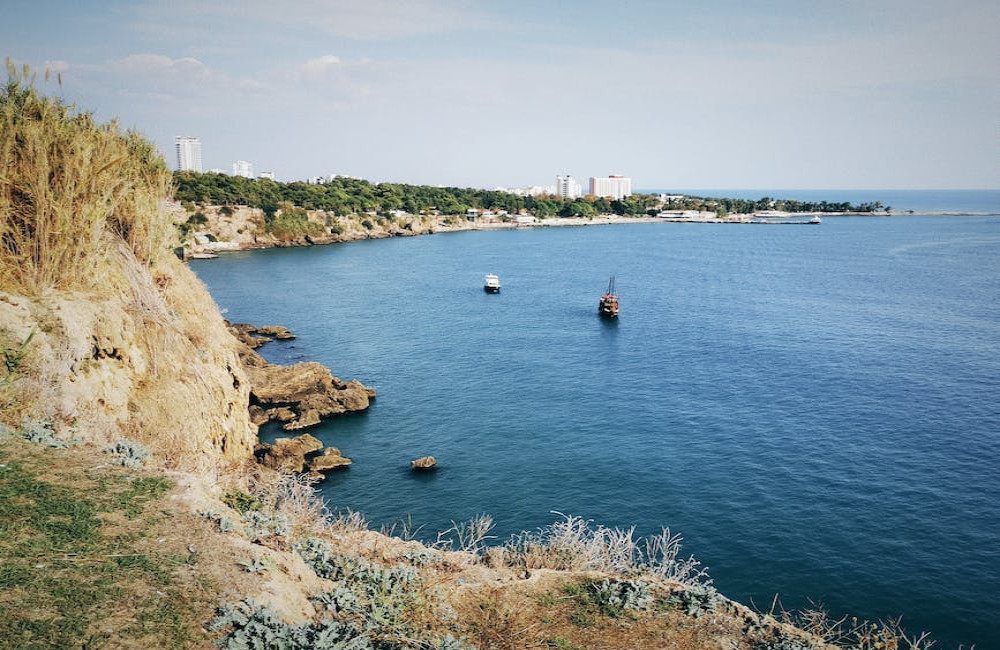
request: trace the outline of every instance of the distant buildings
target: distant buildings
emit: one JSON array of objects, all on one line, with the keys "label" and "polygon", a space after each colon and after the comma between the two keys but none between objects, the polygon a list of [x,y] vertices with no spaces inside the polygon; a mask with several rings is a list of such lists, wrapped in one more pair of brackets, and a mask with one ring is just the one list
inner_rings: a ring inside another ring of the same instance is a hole
[{"label": "distant buildings", "polygon": [[177,169],[180,171],[191,171],[202,172],[201,144],[199,138],[188,136],[175,136],[175,145],[177,160]]},{"label": "distant buildings", "polygon": [[590,194],[601,197],[606,197],[618,200],[632,195],[631,179],[620,175],[610,175],[607,177],[590,177]]},{"label": "distant buildings", "polygon": [[263,171],[258,174],[258,179],[264,179],[275,180],[275,176],[274,172],[268,171]]},{"label": "distant buildings", "polygon": [[556,188],[556,194],[562,198],[571,199],[580,196],[581,189],[580,184],[573,179],[571,175],[559,175],[555,178],[557,179]]},{"label": "distant buildings", "polygon": [[242,160],[238,160],[233,163],[233,175],[252,179],[254,176],[252,163]]},{"label": "distant buildings", "polygon": [[532,196],[553,195],[557,192],[555,186],[549,185],[551,186],[530,186],[522,188],[512,188],[498,187],[494,190],[520,196]]}]

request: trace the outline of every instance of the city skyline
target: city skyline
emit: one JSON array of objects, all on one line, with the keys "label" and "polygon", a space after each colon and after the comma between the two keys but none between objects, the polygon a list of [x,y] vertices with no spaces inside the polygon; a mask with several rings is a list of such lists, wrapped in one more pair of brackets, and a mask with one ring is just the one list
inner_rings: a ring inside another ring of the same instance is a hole
[{"label": "city skyline", "polygon": [[[1000,148],[995,119],[1000,106],[1000,5],[984,0],[948,5],[930,0],[830,3],[779,1],[753,7],[725,0],[697,4],[638,0],[609,14],[607,4],[582,0],[569,11],[557,3],[420,0],[400,6],[387,0],[310,0],[285,6],[249,0],[236,13],[230,4],[112,0],[92,7],[58,0],[41,3],[12,0],[0,29],[4,55],[39,72],[37,84],[105,120],[115,118],[147,135],[170,161],[177,133],[197,134],[205,147],[204,167],[226,169],[242,158],[285,179],[307,178],[328,171],[380,181],[477,187],[524,186],[552,177],[552,170],[626,170],[645,187],[712,188],[996,188],[1000,182]],[[46,68],[62,76],[61,86],[41,79]]]}]

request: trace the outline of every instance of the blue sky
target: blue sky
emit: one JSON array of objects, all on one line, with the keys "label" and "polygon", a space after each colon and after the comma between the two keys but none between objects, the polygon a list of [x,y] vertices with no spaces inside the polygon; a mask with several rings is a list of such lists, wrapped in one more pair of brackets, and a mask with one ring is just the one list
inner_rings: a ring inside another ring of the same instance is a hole
[{"label": "blue sky", "polygon": [[273,170],[282,181],[333,173],[404,182],[484,187],[551,184],[558,173],[579,177],[624,173],[640,188],[1000,188],[1000,4],[994,0],[894,0],[758,1],[492,2],[469,0],[333,0],[212,2],[195,0],[74,2],[3,0],[0,53],[40,71],[47,67],[62,74],[63,87],[46,86],[104,119],[114,117],[152,138],[173,166],[172,137],[185,134],[201,137],[205,167],[230,170],[234,159],[250,160],[258,171]]}]

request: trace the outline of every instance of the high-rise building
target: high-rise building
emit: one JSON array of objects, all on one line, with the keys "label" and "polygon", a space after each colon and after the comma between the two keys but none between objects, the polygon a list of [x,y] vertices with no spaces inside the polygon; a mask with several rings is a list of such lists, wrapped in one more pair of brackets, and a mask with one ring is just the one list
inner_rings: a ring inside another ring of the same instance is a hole
[{"label": "high-rise building", "polygon": [[620,175],[610,175],[606,177],[599,178],[595,177],[590,177],[590,194],[601,197],[609,197],[618,200],[632,195],[631,179]]},{"label": "high-rise building", "polygon": [[242,160],[238,160],[233,163],[233,175],[248,178],[254,178],[253,170],[253,166],[251,162]]},{"label": "high-rise building", "polygon": [[191,171],[202,172],[201,142],[199,138],[188,136],[175,136],[175,145],[177,160],[177,167],[179,171]]},{"label": "high-rise building", "polygon": [[580,196],[580,184],[573,179],[571,175],[557,175],[556,194],[563,198],[571,199]]}]

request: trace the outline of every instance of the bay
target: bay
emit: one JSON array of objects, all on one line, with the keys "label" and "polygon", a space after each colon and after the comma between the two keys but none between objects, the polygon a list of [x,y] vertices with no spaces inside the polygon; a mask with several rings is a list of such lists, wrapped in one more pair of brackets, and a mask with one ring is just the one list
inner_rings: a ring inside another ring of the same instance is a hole
[{"label": "bay", "polygon": [[[1000,648],[993,632],[1000,580],[1000,218],[915,216],[894,218],[827,217],[821,226],[647,224],[473,232],[233,254],[192,264],[230,320],[289,326],[300,338],[262,348],[272,362],[316,360],[378,389],[380,395],[368,413],[326,421],[312,433],[354,460],[354,466],[322,483],[330,507],[359,509],[376,526],[410,518],[424,538],[483,511],[496,518],[498,537],[546,525],[563,512],[647,534],[668,526],[685,537],[685,549],[706,564],[723,594],[766,609],[777,592],[787,608],[821,603],[833,613],[878,618],[901,615],[907,629],[932,631],[942,647]],[[597,300],[614,272],[623,310],[618,323],[599,320]],[[441,468],[433,474],[411,474],[408,461],[428,453],[437,456]],[[482,275],[498,272],[504,288],[497,296],[482,292]]]}]

